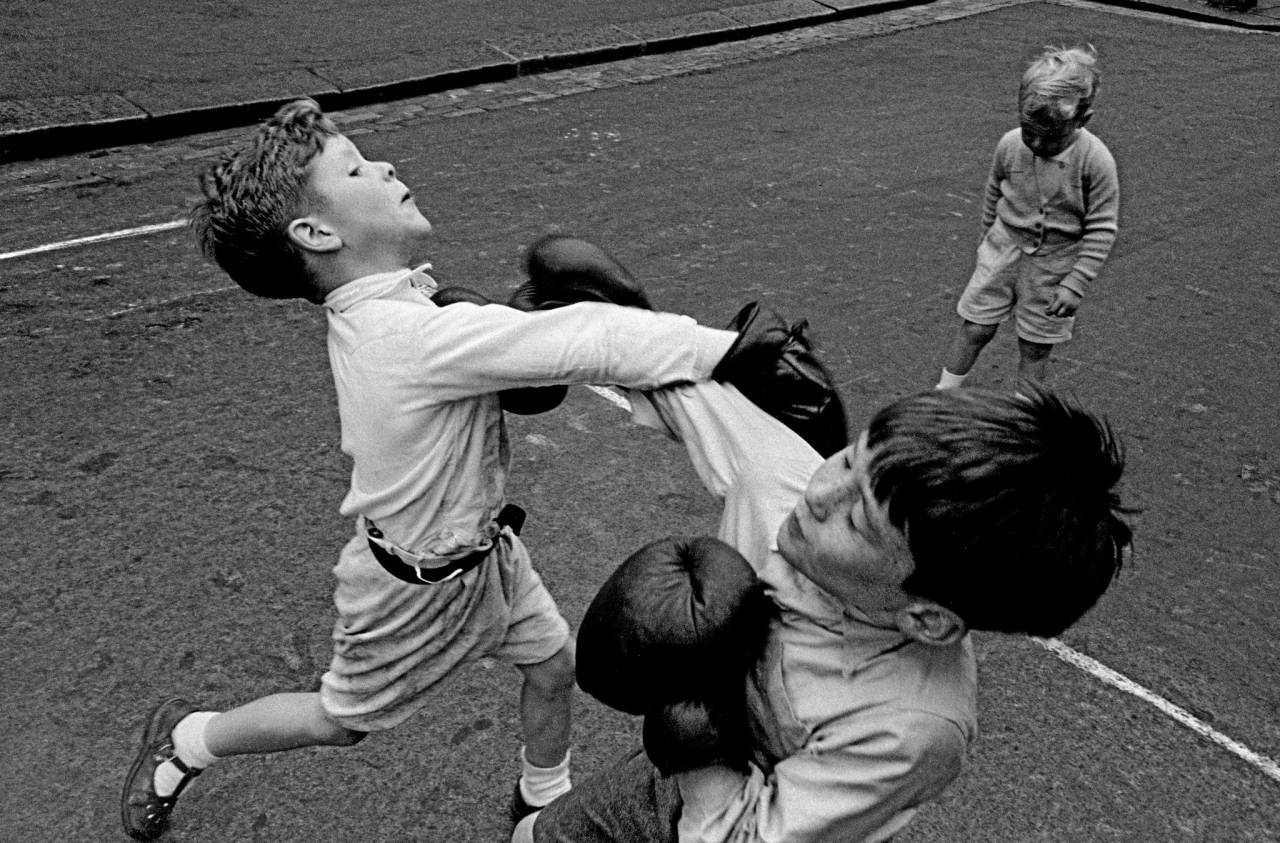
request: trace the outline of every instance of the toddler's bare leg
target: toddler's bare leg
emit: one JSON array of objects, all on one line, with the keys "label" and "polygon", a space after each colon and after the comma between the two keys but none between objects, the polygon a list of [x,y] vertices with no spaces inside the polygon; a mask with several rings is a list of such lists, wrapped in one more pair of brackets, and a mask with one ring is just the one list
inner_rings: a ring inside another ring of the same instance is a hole
[{"label": "toddler's bare leg", "polygon": [[962,319],[962,324],[954,337],[946,358],[945,369],[956,375],[964,375],[969,372],[981,352],[997,332],[998,325],[981,325]]},{"label": "toddler's bare leg", "polygon": [[359,741],[365,733],[351,730],[331,719],[321,706],[319,692],[306,693],[282,693],[264,697],[217,715],[205,726],[204,738],[209,751],[218,756],[267,753],[318,745],[349,746]]},{"label": "toddler's bare leg", "polygon": [[1019,338],[1019,358],[1018,377],[1020,383],[1025,382],[1036,384],[1042,384],[1047,376],[1048,364],[1053,348],[1053,344],[1038,343]]},{"label": "toddler's bare leg", "polygon": [[528,762],[539,767],[554,767],[563,761],[569,749],[572,699],[574,684],[574,647],[571,639],[556,655],[541,663],[518,666],[524,677],[520,701],[520,711],[526,758]]}]

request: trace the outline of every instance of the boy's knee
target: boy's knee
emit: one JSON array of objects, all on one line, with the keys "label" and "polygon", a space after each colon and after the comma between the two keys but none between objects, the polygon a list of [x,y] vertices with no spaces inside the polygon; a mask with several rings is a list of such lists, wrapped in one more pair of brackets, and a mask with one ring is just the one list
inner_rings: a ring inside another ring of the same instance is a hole
[{"label": "boy's knee", "polygon": [[1041,343],[1019,338],[1019,348],[1023,359],[1034,362],[1038,362],[1047,358],[1051,355],[1053,348],[1053,344]]},{"label": "boy's knee", "polygon": [[321,732],[316,736],[322,744],[337,747],[351,747],[362,741],[369,733],[351,729],[329,720]]},{"label": "boy's knee", "polygon": [[312,726],[313,736],[319,744],[338,747],[348,747],[356,745],[364,739],[368,733],[347,727],[335,720],[324,710],[320,708],[320,717]]},{"label": "boy's knee", "polygon": [[359,743],[367,737],[368,732],[354,730],[342,727],[341,732],[335,745],[339,746],[348,747],[353,746]]},{"label": "boy's knee", "polygon": [[985,343],[993,337],[998,329],[998,325],[994,324],[988,325],[975,323],[965,319],[962,324],[962,331],[965,337],[972,343]]}]

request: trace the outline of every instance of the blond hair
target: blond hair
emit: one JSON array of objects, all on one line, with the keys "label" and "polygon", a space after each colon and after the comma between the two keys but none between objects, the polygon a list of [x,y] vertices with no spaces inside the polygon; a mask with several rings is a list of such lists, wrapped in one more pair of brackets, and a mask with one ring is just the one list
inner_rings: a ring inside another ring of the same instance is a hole
[{"label": "blond hair", "polygon": [[1019,93],[1019,114],[1023,119],[1054,125],[1085,115],[1090,111],[1100,80],[1100,73],[1097,67],[1097,53],[1093,46],[1088,44],[1075,47],[1046,47],[1040,56],[1030,63],[1022,78]]}]

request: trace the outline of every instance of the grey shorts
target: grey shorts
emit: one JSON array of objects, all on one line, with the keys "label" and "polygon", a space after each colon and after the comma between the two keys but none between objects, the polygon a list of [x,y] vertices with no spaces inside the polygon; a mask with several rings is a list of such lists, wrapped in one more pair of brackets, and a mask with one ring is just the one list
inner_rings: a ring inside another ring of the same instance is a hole
[{"label": "grey shorts", "polygon": [[675,843],[682,804],[676,778],[661,776],[641,749],[636,749],[615,762],[610,768],[575,784],[574,788],[539,813],[531,834],[536,843]]},{"label": "grey shorts", "polygon": [[1002,323],[1014,314],[1017,334],[1021,339],[1042,344],[1056,344],[1071,339],[1075,317],[1050,316],[1046,312],[1058,284],[1073,268],[1078,252],[1077,244],[1070,244],[1049,254],[1027,254],[1020,249],[1005,226],[997,220],[979,245],[975,269],[955,309],[961,317],[976,324],[991,325]]},{"label": "grey shorts", "polygon": [[429,702],[429,691],[457,668],[486,656],[515,665],[537,664],[557,654],[569,640],[569,627],[534,568],[523,542],[506,529],[483,564],[459,577],[434,585],[414,585],[392,577],[374,559],[364,535],[357,535],[345,546],[334,572],[337,579],[334,601],[339,615],[333,631],[334,650],[330,667],[321,680],[321,702],[328,716],[350,729],[370,732],[398,725]]}]

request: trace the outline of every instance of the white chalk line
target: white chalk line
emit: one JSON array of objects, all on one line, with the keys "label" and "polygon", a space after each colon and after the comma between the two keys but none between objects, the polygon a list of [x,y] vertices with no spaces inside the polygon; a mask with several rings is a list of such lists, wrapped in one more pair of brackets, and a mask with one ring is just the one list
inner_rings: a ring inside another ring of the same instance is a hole
[{"label": "white chalk line", "polygon": [[587,384],[587,388],[625,412],[630,412],[631,408],[630,402],[622,395],[615,390],[610,388]]},{"label": "white chalk line", "polygon": [[86,245],[139,236],[182,228],[188,224],[185,219],[159,223],[45,244],[25,249],[0,253],[0,260],[7,260]]},{"label": "white chalk line", "polygon": [[[20,250],[0,253],[0,261],[110,241],[142,236],[186,227],[188,223],[184,218],[161,223],[157,223],[45,244]],[[227,285],[183,294],[163,300],[135,303],[110,312],[104,316],[92,317],[86,321],[97,321],[101,319],[112,319],[138,311],[165,307],[189,299],[203,297],[238,289],[235,285]]]},{"label": "white chalk line", "polygon": [[1216,730],[1184,709],[1088,656],[1074,650],[1057,639],[1034,638],[1030,639],[1067,663],[1118,689],[1137,697],[1153,706],[1166,715],[1257,768],[1276,782],[1280,782],[1280,762],[1258,753]]}]

